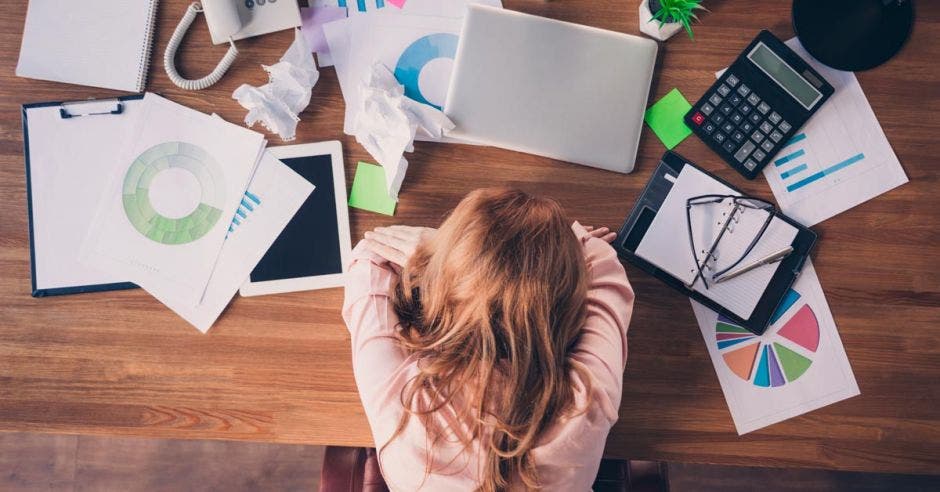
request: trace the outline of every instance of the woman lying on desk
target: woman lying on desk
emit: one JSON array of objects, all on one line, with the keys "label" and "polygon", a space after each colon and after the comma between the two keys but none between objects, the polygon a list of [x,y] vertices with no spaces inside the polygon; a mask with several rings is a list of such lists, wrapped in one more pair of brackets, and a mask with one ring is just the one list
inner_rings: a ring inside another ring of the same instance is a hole
[{"label": "woman lying on desk", "polygon": [[594,481],[608,432],[618,417],[627,348],[626,334],[632,311],[633,292],[611,243],[616,234],[569,222],[557,202],[512,190],[488,189],[470,193],[437,230],[402,226],[375,229],[355,248],[346,287],[343,315],[351,335],[355,378],[378,451],[382,475],[392,490],[498,490],[540,487],[547,490],[589,490]]}]

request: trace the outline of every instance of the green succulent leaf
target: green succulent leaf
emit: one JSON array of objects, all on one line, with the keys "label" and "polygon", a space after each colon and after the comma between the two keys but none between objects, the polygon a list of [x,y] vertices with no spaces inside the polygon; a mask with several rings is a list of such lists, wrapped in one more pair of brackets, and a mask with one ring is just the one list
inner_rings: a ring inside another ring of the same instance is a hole
[{"label": "green succulent leaf", "polygon": [[665,23],[676,22],[681,24],[689,35],[690,39],[694,39],[691,23],[698,20],[698,18],[693,11],[697,10],[708,10],[699,4],[703,0],[659,0],[661,7],[653,16],[652,20],[658,21],[661,28]]}]

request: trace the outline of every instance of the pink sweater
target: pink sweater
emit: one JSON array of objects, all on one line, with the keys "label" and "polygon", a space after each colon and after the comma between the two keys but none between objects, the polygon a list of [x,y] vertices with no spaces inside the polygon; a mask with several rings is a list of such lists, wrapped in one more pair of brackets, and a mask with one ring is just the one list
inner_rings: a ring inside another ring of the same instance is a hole
[{"label": "pink sweater", "polygon": [[[540,482],[546,490],[577,491],[590,489],[598,470],[608,432],[617,419],[622,390],[622,379],[627,357],[627,331],[633,308],[633,291],[612,246],[591,236],[576,222],[572,228],[582,242],[589,270],[590,284],[586,302],[588,313],[580,340],[569,356],[589,368],[593,392],[588,395],[584,383],[576,373],[571,374],[578,409],[588,407],[585,413],[560,420],[546,430],[532,452]],[[417,371],[416,360],[397,345],[394,335],[398,322],[389,298],[390,287],[398,274],[387,261],[365,249],[361,243],[354,250],[347,277],[343,315],[351,336],[353,369],[361,400],[377,447],[381,448],[392,436],[404,411],[400,399],[402,387]],[[392,490],[474,490],[478,485],[477,442],[471,453],[461,453],[460,445],[445,441],[438,442],[431,457],[433,473],[425,478],[425,470],[428,463],[426,430],[418,418],[411,418],[405,430],[380,453],[379,460],[384,478]],[[462,426],[446,408],[435,417],[450,428]]]}]

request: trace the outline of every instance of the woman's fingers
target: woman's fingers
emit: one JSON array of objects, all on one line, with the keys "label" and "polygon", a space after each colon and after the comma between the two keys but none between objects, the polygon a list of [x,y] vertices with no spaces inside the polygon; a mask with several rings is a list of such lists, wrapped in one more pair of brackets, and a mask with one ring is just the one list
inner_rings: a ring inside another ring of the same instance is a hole
[{"label": "woman's fingers", "polygon": [[389,261],[403,267],[407,262],[407,256],[401,251],[386,244],[370,239],[365,239],[364,241],[368,249]]},{"label": "woman's fingers", "polygon": [[400,251],[407,251],[412,247],[414,240],[410,238],[403,238],[398,236],[394,236],[390,232],[375,230],[376,231],[366,232],[364,237],[397,249]]},{"label": "woman's fingers", "polygon": [[609,227],[604,227],[596,228],[592,226],[581,226],[588,232],[590,236],[601,239],[606,242],[611,243],[616,239],[616,233],[610,231]]},{"label": "woman's fingers", "polygon": [[420,235],[420,231],[418,228],[406,226],[396,225],[397,226],[383,227],[379,227],[375,229],[375,232],[381,233],[404,240],[415,238]]}]

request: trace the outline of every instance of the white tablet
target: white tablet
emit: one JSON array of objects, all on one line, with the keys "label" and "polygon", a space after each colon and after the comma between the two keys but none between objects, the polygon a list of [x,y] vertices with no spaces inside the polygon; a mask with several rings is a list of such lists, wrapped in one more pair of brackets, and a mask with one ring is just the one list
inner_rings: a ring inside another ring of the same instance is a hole
[{"label": "white tablet", "polygon": [[339,141],[272,147],[267,149],[270,153],[314,185],[314,190],[251,273],[240,289],[241,296],[249,296],[338,287],[343,285],[343,275],[351,254],[351,244],[342,149]]}]

